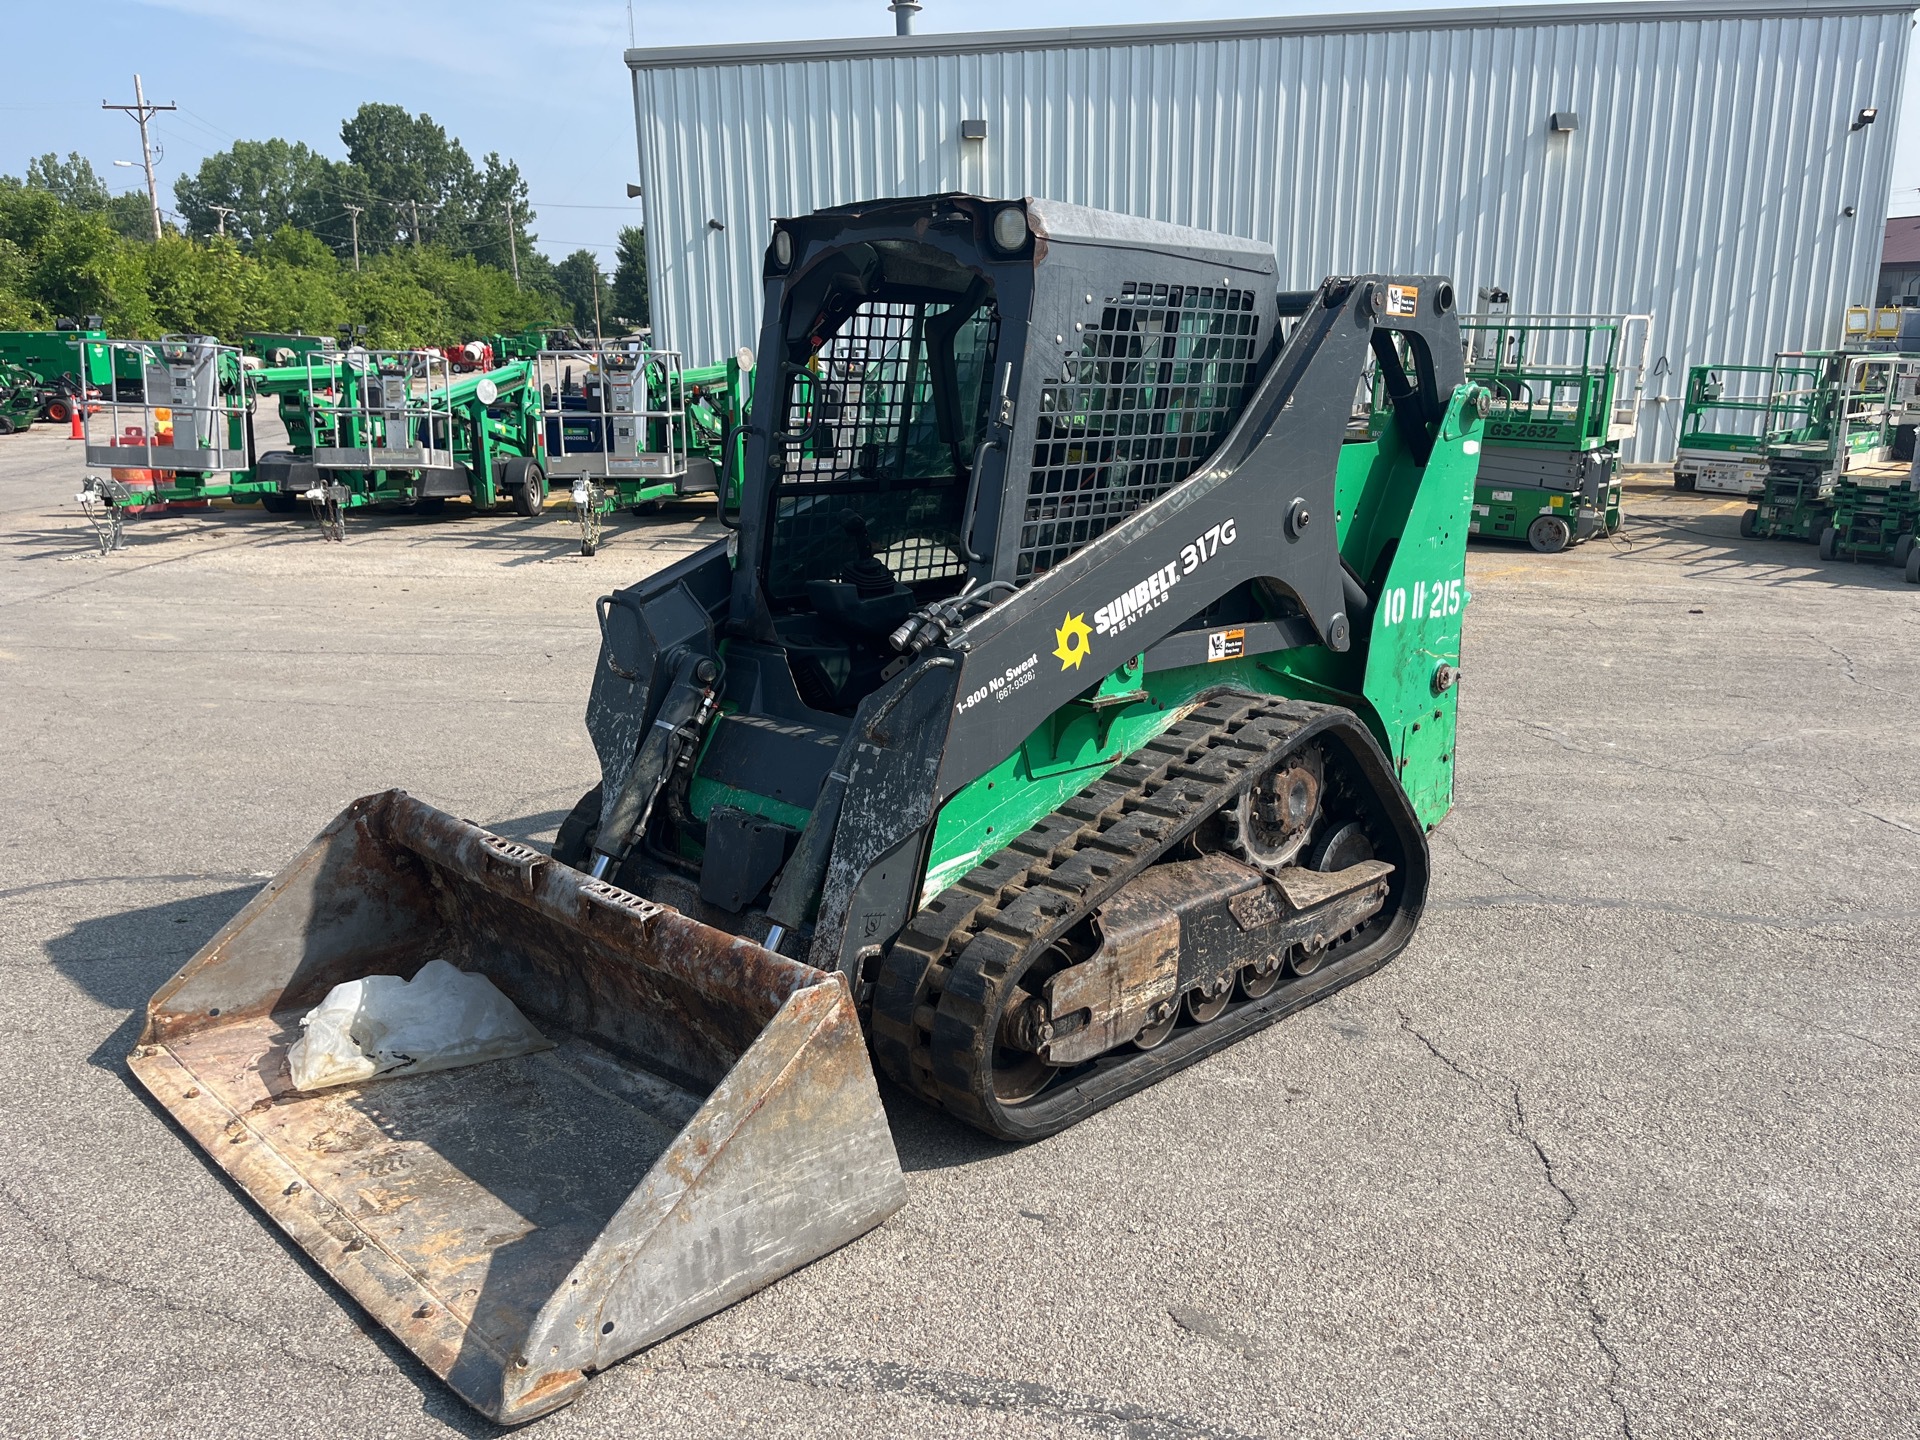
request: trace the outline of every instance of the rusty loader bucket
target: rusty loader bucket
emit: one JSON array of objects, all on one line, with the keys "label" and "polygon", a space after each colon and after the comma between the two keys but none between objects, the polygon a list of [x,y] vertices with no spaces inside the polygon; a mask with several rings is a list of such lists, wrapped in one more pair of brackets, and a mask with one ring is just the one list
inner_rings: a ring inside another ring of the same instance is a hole
[{"label": "rusty loader bucket", "polygon": [[[593,1372],[726,1306],[872,1229],[904,1202],[904,1183],[845,982],[634,896],[394,791],[356,801],[155,996],[130,1067],[161,1104],[305,1252],[473,1407],[498,1421],[523,1421],[567,1403]],[[489,977],[555,1045],[551,1050],[455,1069],[304,1093],[292,1088],[287,1057],[302,1018],[335,984],[373,974],[411,975],[435,957]]]}]

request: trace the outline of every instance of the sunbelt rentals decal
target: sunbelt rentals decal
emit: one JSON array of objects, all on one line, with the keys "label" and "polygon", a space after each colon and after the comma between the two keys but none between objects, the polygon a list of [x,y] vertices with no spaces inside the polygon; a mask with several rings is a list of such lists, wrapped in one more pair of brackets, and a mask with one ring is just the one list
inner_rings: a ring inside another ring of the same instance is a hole
[{"label": "sunbelt rentals decal", "polygon": [[1094,610],[1091,627],[1084,612],[1066,614],[1056,632],[1055,657],[1059,659],[1062,670],[1077,670],[1092,652],[1092,637],[1118,635],[1169,601],[1176,585],[1216,557],[1221,549],[1235,543],[1237,536],[1236,521],[1230,517],[1181,547],[1178,558],[1154,570]]}]

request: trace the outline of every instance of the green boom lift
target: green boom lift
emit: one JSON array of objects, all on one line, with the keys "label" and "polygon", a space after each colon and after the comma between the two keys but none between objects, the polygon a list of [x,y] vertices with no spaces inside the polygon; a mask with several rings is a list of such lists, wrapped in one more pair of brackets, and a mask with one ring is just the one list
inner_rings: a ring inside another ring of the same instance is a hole
[{"label": "green boom lift", "polygon": [[307,356],[308,382],[279,397],[280,412],[294,447],[293,453],[263,457],[260,470],[274,493],[267,507],[285,513],[303,498],[312,504],[324,537],[343,541],[348,511],[375,505],[407,506],[421,513],[439,513],[449,498],[467,497],[478,511],[490,509],[505,496],[523,516],[540,514],[546,494],[539,406],[529,361],[515,361],[483,373],[454,376],[444,356],[427,351],[372,351],[355,349],[336,356]]},{"label": "green boom lift", "polygon": [[[764,303],[737,531],[602,599],[586,720],[601,772],[546,856],[393,790],[356,801],[153,997],[130,1066],[157,1101],[291,1240],[468,1402],[498,1421],[521,1422],[566,1404],[600,1371],[867,1232],[908,1198],[874,1077],[1001,1140],[1039,1141],[1179,1070],[1205,1059],[1367,976],[1409,944],[1429,893],[1428,832],[1451,807],[1466,532],[1487,392],[1464,378],[1451,284],[1435,275],[1361,275],[1285,293],[1266,244],[1041,200],[994,201],[951,194],[847,206],[777,223],[763,259]],[[344,982],[415,974],[436,959],[492,980],[551,1044],[534,1055],[305,1091],[292,1083],[287,1048],[308,1011]],[[1349,436],[1346,422],[1370,362],[1394,403],[1385,429]],[[1046,1258],[1006,1257],[1011,1287],[1045,1286]]]},{"label": "green boom lift", "polygon": [[693,495],[715,495],[724,517],[739,502],[742,461],[737,440],[744,432],[753,359],[750,349],[715,365],[686,369],[678,353],[630,344],[542,351],[537,360],[549,477],[570,486],[583,556],[595,554],[602,537],[605,517],[622,508],[644,515],[665,501]]}]

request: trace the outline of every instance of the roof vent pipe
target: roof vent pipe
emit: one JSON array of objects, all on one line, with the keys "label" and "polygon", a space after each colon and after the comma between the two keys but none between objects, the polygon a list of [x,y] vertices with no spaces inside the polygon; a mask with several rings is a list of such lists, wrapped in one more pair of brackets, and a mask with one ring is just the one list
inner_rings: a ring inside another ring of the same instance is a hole
[{"label": "roof vent pipe", "polygon": [[923,7],[919,0],[892,0],[888,7],[896,16],[896,35],[907,36],[913,34],[913,25],[914,15]]}]

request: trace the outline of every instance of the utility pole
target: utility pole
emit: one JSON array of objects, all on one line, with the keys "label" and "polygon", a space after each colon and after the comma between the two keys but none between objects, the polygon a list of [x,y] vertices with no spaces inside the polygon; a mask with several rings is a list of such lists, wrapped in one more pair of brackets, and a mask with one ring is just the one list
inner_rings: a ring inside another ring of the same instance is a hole
[{"label": "utility pole", "polygon": [[142,155],[149,195],[154,240],[158,241],[162,235],[152,151],[148,134],[148,121],[155,113],[177,110],[176,104],[150,105],[144,100],[141,76],[136,72],[134,78],[136,101],[131,105],[102,102],[102,108],[121,110],[136,119],[140,131]]},{"label": "utility pole", "polygon": [[417,251],[420,247],[420,231],[419,208],[417,200],[409,200],[412,216],[412,237],[414,247]]},{"label": "utility pole", "polygon": [[503,201],[503,210],[506,220],[513,275],[517,291],[521,288],[521,284],[517,256],[517,238],[512,203]]},{"label": "utility pole", "polygon": [[355,272],[360,270],[360,254],[358,242],[358,219],[365,207],[352,204],[346,204],[345,209],[349,213],[352,232],[352,244]]},{"label": "utility pole", "polygon": [[221,239],[225,237],[225,225],[228,217],[237,213],[235,208],[216,205],[208,206],[217,215],[218,229],[218,234]]},{"label": "utility pole", "polygon": [[596,349],[604,349],[604,340],[602,329],[600,299],[600,274],[596,257],[593,266],[595,329]]}]

